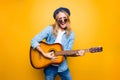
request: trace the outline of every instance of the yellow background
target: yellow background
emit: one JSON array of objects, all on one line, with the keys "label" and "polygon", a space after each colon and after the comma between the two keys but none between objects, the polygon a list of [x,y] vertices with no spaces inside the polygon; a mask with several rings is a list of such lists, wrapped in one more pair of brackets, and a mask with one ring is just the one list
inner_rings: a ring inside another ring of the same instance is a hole
[{"label": "yellow background", "polygon": [[[75,43],[73,47],[73,49],[80,49],[92,47],[97,46],[102,46],[104,50],[103,52],[95,54],[85,54],[85,56],[73,58],[68,58],[68,63],[73,79],[74,80],[120,80],[120,50],[120,34],[119,30],[120,24],[120,6],[119,0],[42,0],[1,0],[0,3],[0,80],[44,80],[44,78],[43,69],[39,70],[32,67],[30,63],[29,56],[30,41],[37,33],[44,29],[47,25],[51,24],[55,21],[54,20],[52,16],[55,9],[61,6],[68,7],[71,11],[71,26],[76,35]],[[56,80],[60,80],[58,76]]]}]

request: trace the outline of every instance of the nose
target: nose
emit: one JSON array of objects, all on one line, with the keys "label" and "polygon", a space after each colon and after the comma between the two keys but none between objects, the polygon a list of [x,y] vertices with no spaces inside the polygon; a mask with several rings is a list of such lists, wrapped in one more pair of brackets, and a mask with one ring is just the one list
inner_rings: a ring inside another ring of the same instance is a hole
[{"label": "nose", "polygon": [[61,22],[62,20],[62,24],[64,22],[64,18],[62,18]]}]

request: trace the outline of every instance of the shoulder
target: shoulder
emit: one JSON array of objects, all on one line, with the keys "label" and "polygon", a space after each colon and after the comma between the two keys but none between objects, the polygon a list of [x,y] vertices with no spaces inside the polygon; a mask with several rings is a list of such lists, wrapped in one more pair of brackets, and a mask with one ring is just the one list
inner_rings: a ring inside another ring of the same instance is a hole
[{"label": "shoulder", "polygon": [[48,33],[53,31],[53,27],[49,25],[47,26],[43,29],[43,31]]},{"label": "shoulder", "polygon": [[46,27],[46,29],[51,30],[53,30],[53,26],[49,25]]},{"label": "shoulder", "polygon": [[74,40],[75,35],[73,31],[71,31],[69,36],[70,40],[72,37]]}]

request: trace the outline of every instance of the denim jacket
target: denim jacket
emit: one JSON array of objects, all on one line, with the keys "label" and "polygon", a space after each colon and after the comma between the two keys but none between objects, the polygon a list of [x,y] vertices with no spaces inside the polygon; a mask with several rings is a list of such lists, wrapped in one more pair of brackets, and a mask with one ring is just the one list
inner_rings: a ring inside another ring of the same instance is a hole
[{"label": "denim jacket", "polygon": [[[47,26],[44,30],[36,35],[31,41],[31,45],[33,48],[34,50],[36,47],[36,46],[40,45],[39,42],[45,39],[46,39],[46,43],[51,44],[53,44],[55,42],[56,38],[53,34],[53,27],[51,26]],[[71,32],[69,37],[66,36],[66,32],[65,32],[62,37],[62,42],[61,40],[62,43],[61,44],[63,48],[63,50],[71,50],[73,45],[74,39],[74,34],[75,33]],[[66,59],[60,64],[59,64],[58,68],[58,72],[60,72],[64,71],[68,69],[68,65],[67,64]]]}]

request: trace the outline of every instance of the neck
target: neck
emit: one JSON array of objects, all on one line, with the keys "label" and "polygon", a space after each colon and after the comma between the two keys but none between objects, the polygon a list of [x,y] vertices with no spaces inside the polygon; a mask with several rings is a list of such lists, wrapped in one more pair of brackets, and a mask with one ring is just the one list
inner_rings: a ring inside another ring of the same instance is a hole
[{"label": "neck", "polygon": [[[59,51],[55,53],[57,53],[56,56],[67,55],[67,56],[76,54],[79,50],[67,50],[65,51]],[[89,49],[82,49],[86,52],[89,52]]]},{"label": "neck", "polygon": [[59,28],[59,30],[63,32],[64,31],[66,30],[63,28]]}]

